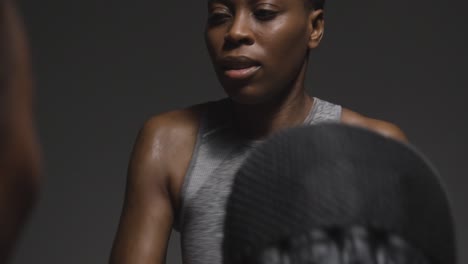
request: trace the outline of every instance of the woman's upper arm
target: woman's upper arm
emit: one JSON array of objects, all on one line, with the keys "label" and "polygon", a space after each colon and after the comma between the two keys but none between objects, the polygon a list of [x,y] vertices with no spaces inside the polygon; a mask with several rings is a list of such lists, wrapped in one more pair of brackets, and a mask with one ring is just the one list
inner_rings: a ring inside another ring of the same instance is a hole
[{"label": "woman's upper arm", "polygon": [[167,136],[164,130],[164,123],[154,119],[147,122],[140,133],[135,144],[129,166],[125,200],[118,230],[112,251],[111,264],[136,263],[164,263],[168,240],[170,236],[173,219],[173,208],[170,197],[168,185],[168,173],[165,159],[165,146],[167,142]]}]

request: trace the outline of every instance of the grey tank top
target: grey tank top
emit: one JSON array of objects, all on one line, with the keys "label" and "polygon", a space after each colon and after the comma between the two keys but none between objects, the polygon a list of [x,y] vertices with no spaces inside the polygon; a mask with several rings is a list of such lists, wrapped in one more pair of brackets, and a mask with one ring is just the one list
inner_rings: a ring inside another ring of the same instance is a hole
[{"label": "grey tank top", "polygon": [[[251,141],[240,138],[233,128],[229,100],[226,99],[210,103],[208,109],[202,116],[197,139],[191,161],[185,177],[181,192],[181,206],[176,215],[174,226],[181,234],[182,259],[184,264],[218,264],[222,263],[221,249],[225,202],[230,192],[231,186],[235,173],[249,153],[259,141]],[[342,107],[314,97],[314,102],[308,115],[302,125],[311,125],[321,122],[339,122],[341,118]]]}]

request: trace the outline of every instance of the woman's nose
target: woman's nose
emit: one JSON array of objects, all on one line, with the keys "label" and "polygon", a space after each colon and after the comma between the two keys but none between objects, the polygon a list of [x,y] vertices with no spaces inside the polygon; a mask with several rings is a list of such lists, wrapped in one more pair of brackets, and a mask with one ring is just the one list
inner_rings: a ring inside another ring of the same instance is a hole
[{"label": "woman's nose", "polygon": [[226,33],[225,38],[226,44],[237,46],[244,45],[252,45],[254,42],[254,40],[248,15],[249,14],[239,13],[234,16],[232,23],[228,29]]}]

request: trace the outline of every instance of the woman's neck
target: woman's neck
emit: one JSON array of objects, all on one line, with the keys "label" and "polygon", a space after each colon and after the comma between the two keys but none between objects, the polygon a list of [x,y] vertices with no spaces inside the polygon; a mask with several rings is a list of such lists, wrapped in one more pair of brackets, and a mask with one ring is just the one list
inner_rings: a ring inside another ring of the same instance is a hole
[{"label": "woman's neck", "polygon": [[251,105],[239,104],[234,102],[234,123],[241,134],[247,138],[252,139],[262,139],[282,129],[296,126],[302,124],[308,115],[313,104],[313,98],[308,95],[303,88],[289,94],[288,96],[278,99],[271,100],[260,104]]}]

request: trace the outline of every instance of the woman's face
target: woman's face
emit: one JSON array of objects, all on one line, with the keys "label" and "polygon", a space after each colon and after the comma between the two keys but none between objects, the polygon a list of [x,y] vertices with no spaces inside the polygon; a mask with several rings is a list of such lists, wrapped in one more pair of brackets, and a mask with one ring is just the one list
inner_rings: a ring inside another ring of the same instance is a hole
[{"label": "woman's face", "polygon": [[206,42],[217,76],[228,95],[237,102],[250,104],[263,102],[279,94],[283,91],[297,85],[299,73],[306,65],[308,51],[311,47],[311,35],[314,30],[313,16],[319,17],[317,11],[313,12],[306,9],[303,0],[208,0],[208,18],[206,28]]}]

